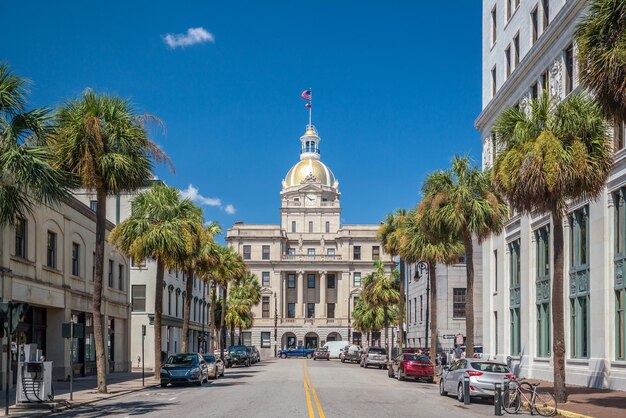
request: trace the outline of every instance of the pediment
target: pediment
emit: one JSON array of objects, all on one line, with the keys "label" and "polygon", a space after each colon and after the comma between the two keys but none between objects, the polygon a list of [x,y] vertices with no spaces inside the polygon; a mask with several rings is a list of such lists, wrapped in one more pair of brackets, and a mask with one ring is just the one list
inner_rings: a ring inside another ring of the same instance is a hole
[{"label": "pediment", "polygon": [[266,287],[263,287],[261,290],[261,295],[267,296],[269,295],[270,297],[273,293],[273,292],[270,288]]}]

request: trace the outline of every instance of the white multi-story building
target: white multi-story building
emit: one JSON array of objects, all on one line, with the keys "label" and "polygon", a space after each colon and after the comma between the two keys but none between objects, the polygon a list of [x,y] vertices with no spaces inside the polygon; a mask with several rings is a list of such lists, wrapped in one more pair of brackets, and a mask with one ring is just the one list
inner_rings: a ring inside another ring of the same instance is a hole
[{"label": "white multi-story building", "polygon": [[[565,257],[564,285],[566,345],[566,381],[571,384],[626,390],[626,322],[625,318],[626,286],[624,279],[625,237],[626,152],[624,148],[624,129],[622,125],[614,131],[616,163],[604,191],[597,201],[582,200],[569,203],[568,215],[564,221]],[[492,165],[495,152],[490,128],[505,106],[518,104],[523,108],[528,105],[527,97],[537,97],[543,89],[560,100],[579,89],[574,36],[577,23],[585,11],[585,2],[581,0],[483,0],[483,109],[475,123],[482,135],[484,169]],[[512,214],[503,233],[483,243],[483,319],[485,352],[496,355],[501,361],[510,355],[517,371],[522,375],[552,381],[553,373],[551,308],[552,240],[550,215],[535,212],[531,216]]]},{"label": "white multi-story building", "polygon": [[300,138],[301,146],[300,161],[290,169],[282,183],[280,216],[282,223],[274,225],[256,225],[239,222],[227,231],[226,241],[242,255],[250,271],[258,276],[262,289],[262,302],[252,310],[255,318],[253,328],[243,334],[244,343],[259,346],[265,356],[273,355],[273,348],[297,345],[314,347],[329,341],[349,339],[358,345],[367,343],[361,334],[350,329],[351,314],[361,290],[361,279],[374,271],[374,260],[384,260],[388,274],[393,263],[376,239],[377,225],[342,225],[340,221],[341,206],[338,182],[330,169],[320,161],[319,144],[320,139],[313,125],[308,125],[305,134]]},{"label": "white multi-story building", "polygon": [[[437,298],[437,351],[449,352],[454,347],[456,336],[460,334],[466,338],[466,296],[467,282],[465,256],[463,255],[452,265],[437,264],[436,268]],[[415,264],[408,263],[405,267],[407,296],[406,305],[406,313],[407,347],[420,348],[431,346],[430,327],[431,318],[429,314],[431,299],[427,266],[422,270]],[[474,343],[476,347],[482,345],[482,335],[483,331],[482,316],[482,248],[475,239],[474,244],[474,314],[475,322]],[[428,341],[425,340],[428,332]]]},{"label": "white multi-story building", "polygon": [[[0,228],[0,272],[2,279],[0,286],[0,296],[3,302],[27,303],[29,307],[12,336],[13,355],[12,360],[13,380],[15,384],[18,350],[17,345],[34,343],[41,348],[46,359],[53,362],[53,379],[65,379],[72,371],[76,377],[96,374],[96,361],[92,307],[95,249],[95,213],[74,198],[57,206],[37,205],[31,213],[17,220],[15,225]],[[127,259],[113,247],[105,243],[102,310],[106,352],[109,372],[130,370],[130,305],[128,299],[128,286],[129,268]],[[70,322],[81,323],[84,327],[84,336],[73,341],[62,337],[61,324]],[[2,374],[6,373],[6,356],[2,354]],[[114,226],[109,221],[106,226],[106,237]],[[6,337],[2,344],[7,347]],[[70,363],[70,352],[73,356]]]},{"label": "white multi-story building", "polygon": [[[142,366],[142,338],[144,345],[144,359],[146,368],[152,368],[154,364],[154,326],[156,270],[156,261],[146,260],[140,263],[130,259],[130,286],[129,291],[132,310],[130,357],[133,367]],[[186,276],[181,270],[165,270],[163,298],[162,333],[162,348],[163,356],[181,351],[182,345],[183,308],[186,297]],[[208,350],[209,324],[209,289],[205,282],[193,277],[194,282],[192,298],[190,329],[188,339],[188,351]],[[132,201],[137,194],[148,189],[156,180],[148,182],[145,187],[136,192],[108,197],[106,211],[108,220],[116,224],[131,216]],[[97,203],[94,195],[84,191],[76,191],[75,196],[95,211]],[[142,326],[146,326],[146,336],[142,336]]]}]

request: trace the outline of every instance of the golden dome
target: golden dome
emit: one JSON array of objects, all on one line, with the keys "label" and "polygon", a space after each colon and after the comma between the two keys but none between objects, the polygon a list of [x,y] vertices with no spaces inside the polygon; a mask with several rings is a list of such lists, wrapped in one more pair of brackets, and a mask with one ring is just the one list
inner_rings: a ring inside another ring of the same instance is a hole
[{"label": "golden dome", "polygon": [[290,187],[299,185],[307,181],[318,183],[331,187],[333,187],[335,183],[335,177],[331,170],[323,163],[320,160],[308,158],[300,161],[289,170],[285,179],[285,187]]}]

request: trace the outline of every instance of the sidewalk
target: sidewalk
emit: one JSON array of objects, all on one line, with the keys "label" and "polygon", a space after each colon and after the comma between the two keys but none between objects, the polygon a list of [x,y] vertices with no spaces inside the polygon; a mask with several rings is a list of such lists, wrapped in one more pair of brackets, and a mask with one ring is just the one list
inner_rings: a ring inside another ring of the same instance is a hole
[{"label": "sidewalk", "polygon": [[[129,373],[115,373],[107,375],[107,394],[101,394],[96,391],[97,385],[95,376],[75,378],[73,384],[73,401],[69,402],[70,396],[70,382],[53,382],[53,386],[55,395],[55,402],[66,403],[73,405],[85,404],[115,397],[125,394],[143,389],[142,383],[141,372],[134,371]],[[48,414],[52,412],[44,409],[36,410],[18,411],[14,409],[10,409],[10,416],[40,416]],[[146,372],[145,377],[145,388],[150,387],[155,385],[152,372]],[[5,416],[4,413],[5,404],[4,399],[4,391],[0,395],[0,416]],[[15,405],[15,389],[9,390],[9,397],[10,405]]]},{"label": "sidewalk", "polygon": [[[595,389],[579,386],[567,385],[568,397],[568,402],[564,404],[558,404],[558,408],[564,417],[576,418],[581,416],[599,418],[614,418],[626,416],[626,392],[618,391]],[[530,382],[539,382],[542,389],[553,390],[553,383],[534,379],[525,379]]]}]

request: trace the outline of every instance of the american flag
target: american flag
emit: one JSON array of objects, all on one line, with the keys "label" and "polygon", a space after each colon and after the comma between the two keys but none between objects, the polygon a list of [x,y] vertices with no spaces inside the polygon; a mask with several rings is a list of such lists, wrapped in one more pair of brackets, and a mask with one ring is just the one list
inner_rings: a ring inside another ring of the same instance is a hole
[{"label": "american flag", "polygon": [[301,97],[305,100],[311,101],[311,91],[310,89],[306,89],[308,90],[304,90],[301,94]]}]

